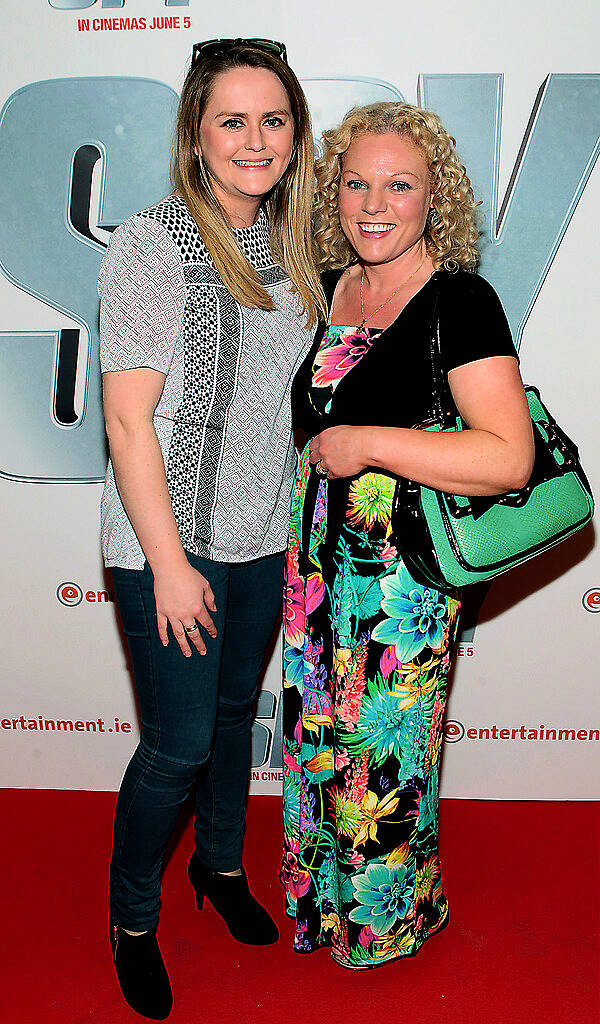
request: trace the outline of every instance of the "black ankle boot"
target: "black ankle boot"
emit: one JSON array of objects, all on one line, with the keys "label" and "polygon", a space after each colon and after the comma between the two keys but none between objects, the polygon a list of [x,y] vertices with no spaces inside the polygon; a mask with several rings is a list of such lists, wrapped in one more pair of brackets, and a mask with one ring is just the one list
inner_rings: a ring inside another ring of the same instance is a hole
[{"label": "black ankle boot", "polygon": [[173,999],[168,974],[157,942],[156,927],[138,936],[132,936],[109,920],[109,935],[117,977],[125,1000],[137,1013],[154,1020],[163,1020],[168,1017],[172,1007]]},{"label": "black ankle boot", "polygon": [[265,945],[275,943],[279,936],[277,926],[268,913],[255,898],[249,890],[246,874],[243,868],[240,876],[222,874],[206,869],[195,853],[190,859],[188,867],[188,877],[195,891],[197,909],[202,909],[205,896],[224,920],[232,936],[239,942],[254,945]]}]

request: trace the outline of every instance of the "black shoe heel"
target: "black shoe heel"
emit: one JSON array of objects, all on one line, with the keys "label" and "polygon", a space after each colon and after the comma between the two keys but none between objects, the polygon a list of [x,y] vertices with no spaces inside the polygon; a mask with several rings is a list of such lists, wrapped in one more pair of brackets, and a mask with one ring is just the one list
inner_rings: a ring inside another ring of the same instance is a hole
[{"label": "black shoe heel", "polygon": [[195,891],[197,908],[202,909],[205,896],[223,919],[233,937],[241,943],[253,945],[266,945],[275,943],[279,936],[277,926],[267,911],[255,898],[249,890],[246,874],[243,868],[240,876],[225,875],[211,871],[202,864],[195,853],[190,859],[188,867],[188,877]]},{"label": "black shoe heel", "polygon": [[168,975],[156,937],[156,928],[134,937],[109,920],[109,938],[116,972],[122,994],[126,1002],[140,1015],[153,1020],[164,1020],[169,1016],[173,1003],[172,992]]}]

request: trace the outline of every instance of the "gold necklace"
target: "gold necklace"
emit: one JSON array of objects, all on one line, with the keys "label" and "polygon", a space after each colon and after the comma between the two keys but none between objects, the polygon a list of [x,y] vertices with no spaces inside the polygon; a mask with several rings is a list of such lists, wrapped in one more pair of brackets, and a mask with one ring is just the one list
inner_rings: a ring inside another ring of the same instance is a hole
[{"label": "gold necklace", "polygon": [[369,319],[370,319],[386,305],[397,293],[400,290],[415,276],[422,267],[425,261],[425,255],[418,267],[389,295],[387,299],[376,308],[369,316],[365,317],[364,312],[363,290],[365,274],[364,268],[362,268],[360,290],[361,312],[362,319],[358,329],[362,330]]}]

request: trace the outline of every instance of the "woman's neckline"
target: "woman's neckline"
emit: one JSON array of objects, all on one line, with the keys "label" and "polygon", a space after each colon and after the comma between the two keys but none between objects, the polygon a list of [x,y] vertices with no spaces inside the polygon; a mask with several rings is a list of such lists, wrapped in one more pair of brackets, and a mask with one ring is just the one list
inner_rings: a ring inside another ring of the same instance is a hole
[{"label": "woman's neckline", "polygon": [[[397,314],[391,323],[385,326],[379,327],[371,326],[370,330],[376,330],[382,333],[392,328],[410,305],[423,291],[427,287],[431,281],[443,272],[441,269],[437,269],[430,276],[411,297]],[[326,327],[346,327],[349,329],[355,329],[352,325],[340,324],[334,324],[328,319]],[[336,283],[331,303],[331,309],[333,309],[335,302],[335,293],[344,271]],[[360,325],[356,326],[357,331]]]},{"label": "woman's neckline", "polygon": [[366,326],[362,327],[359,325],[335,324],[326,324],[327,329],[331,328],[354,332],[357,334],[366,334],[370,335],[384,333],[382,332],[388,328],[375,328]]},{"label": "woman's neckline", "polygon": [[[263,207],[261,207],[256,220],[253,224],[243,227],[234,227],[230,225],[232,231],[236,233],[252,232],[257,229],[262,229],[267,225],[268,221],[266,213]],[[172,198],[176,199],[183,203],[187,207],[185,197],[177,193],[172,193]]]}]

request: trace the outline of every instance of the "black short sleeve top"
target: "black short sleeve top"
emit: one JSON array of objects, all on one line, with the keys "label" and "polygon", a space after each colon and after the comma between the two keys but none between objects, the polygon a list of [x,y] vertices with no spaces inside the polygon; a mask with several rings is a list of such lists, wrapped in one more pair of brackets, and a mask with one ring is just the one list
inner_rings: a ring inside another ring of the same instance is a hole
[{"label": "black short sleeve top", "polygon": [[[324,334],[325,324],[320,324],[312,346],[295,379],[292,396],[295,426],[311,436],[328,427],[341,424],[411,427],[424,422],[431,416],[433,386],[429,338],[439,317],[442,363],[446,375],[460,365],[493,356],[517,356],[504,310],[495,291],[486,280],[474,273],[459,270],[455,272],[437,271],[404,308],[394,322],[379,334],[369,349],[339,383],[326,413],[310,400],[315,358]],[[343,271],[330,271],[323,274],[323,283],[330,306],[336,285]]]}]

